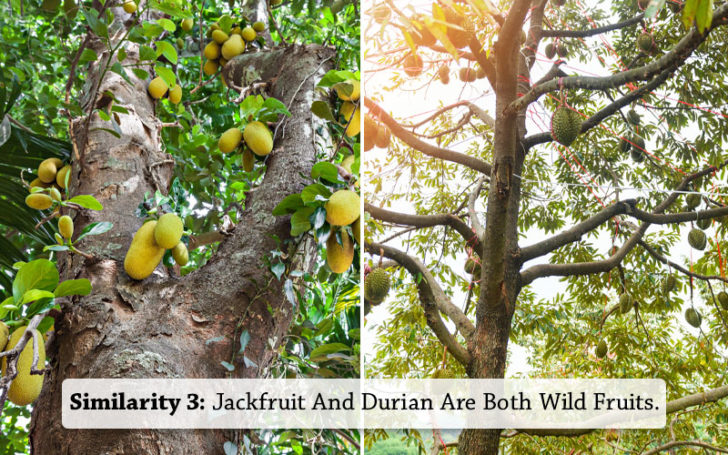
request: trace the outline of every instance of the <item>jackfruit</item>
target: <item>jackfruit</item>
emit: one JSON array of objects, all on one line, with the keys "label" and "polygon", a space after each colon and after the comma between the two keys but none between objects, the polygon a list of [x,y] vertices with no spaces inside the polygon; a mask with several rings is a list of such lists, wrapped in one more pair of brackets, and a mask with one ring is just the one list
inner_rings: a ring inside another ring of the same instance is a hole
[{"label": "jackfruit", "polygon": [[407,75],[411,77],[417,77],[422,73],[424,64],[422,59],[419,55],[415,54],[411,54],[407,57],[406,57],[403,63],[404,65],[404,70]]},{"label": "jackfruit", "polygon": [[456,377],[454,373],[451,369],[445,368],[439,368],[441,369],[436,369],[431,378],[434,379],[455,379]]},{"label": "jackfruit", "polygon": [[376,144],[376,140],[378,133],[379,128],[376,122],[367,114],[365,114],[364,123],[364,135],[362,141],[364,151],[368,151],[372,149]]},{"label": "jackfruit", "polygon": [[704,250],[707,244],[707,238],[706,234],[702,231],[698,229],[694,228],[689,232],[688,237],[688,242],[692,248],[700,251]]},{"label": "jackfruit", "polygon": [[149,84],[148,89],[150,95],[155,99],[161,99],[167,92],[169,87],[166,82],[162,78],[158,76],[153,79]]},{"label": "jackfruit", "polygon": [[179,242],[172,250],[172,254],[173,258],[178,265],[184,266],[188,263],[189,259],[189,254],[186,246],[183,242]]},{"label": "jackfruit", "polygon": [[254,168],[255,158],[252,152],[246,147],[243,151],[242,158],[242,164],[244,171],[248,172],[252,172]]},{"label": "jackfruit", "polygon": [[154,238],[157,245],[163,248],[168,249],[174,248],[179,243],[183,233],[184,227],[182,220],[175,213],[168,213],[161,216],[157,222],[154,232]]},{"label": "jackfruit", "polygon": [[53,200],[58,202],[62,201],[62,196],[59,190],[55,187],[50,187],[49,189],[49,193],[48,193]]},{"label": "jackfruit", "polygon": [[218,148],[224,153],[229,153],[236,149],[240,145],[242,138],[243,134],[238,128],[234,127],[224,132],[221,136],[218,142]]},{"label": "jackfruit", "polygon": [[134,1],[130,0],[126,0],[123,5],[123,8],[126,13],[130,14],[134,13],[137,9],[137,5]]},{"label": "jackfruit", "polygon": [[56,181],[57,185],[63,189],[67,189],[67,185],[66,178],[69,174],[71,170],[71,166],[69,165],[65,165],[57,172],[56,177]]},{"label": "jackfruit", "polygon": [[25,200],[26,205],[33,209],[40,210],[45,210],[49,208],[53,205],[53,200],[48,194],[40,193],[35,193],[27,196]]},{"label": "jackfruit", "polygon": [[125,257],[124,264],[124,269],[131,278],[137,280],[142,280],[152,274],[164,255],[165,249],[156,243],[154,234],[157,221],[150,221],[143,224],[135,234]]},{"label": "jackfruit", "polygon": [[622,314],[627,313],[631,310],[634,305],[634,302],[630,294],[625,292],[626,293],[621,294],[619,300],[619,309]]},{"label": "jackfruit", "polygon": [[[7,397],[10,401],[19,406],[25,406],[35,401],[39,395],[42,388],[44,375],[35,375],[31,374],[31,369],[35,351],[33,337],[26,344],[19,356],[16,364],[17,370],[17,375],[12,381],[8,390]],[[16,329],[9,338],[6,349],[13,349],[19,342],[25,333],[27,326],[21,326]],[[41,336],[37,344],[38,360],[36,367],[39,371],[44,368],[45,360],[45,347]],[[7,357],[2,357],[2,376],[6,376],[7,366]]]},{"label": "jackfruit", "polygon": [[344,122],[347,126],[346,131],[347,136],[352,137],[357,135],[360,131],[360,117],[359,110],[358,106],[346,100],[342,105],[340,109],[340,114]]},{"label": "jackfruit", "polygon": [[182,96],[182,89],[180,85],[176,84],[175,85],[169,92],[169,101],[174,104],[178,104],[181,100]]},{"label": "jackfruit", "polygon": [[203,70],[206,75],[214,75],[218,70],[218,64],[216,61],[212,60],[207,60],[203,66]]},{"label": "jackfruit", "polygon": [[712,223],[712,219],[708,218],[704,218],[696,221],[696,226],[702,230],[707,230],[705,229],[711,228],[710,227]]},{"label": "jackfruit", "polygon": [[38,177],[42,182],[47,183],[52,183],[55,181],[58,168],[62,166],[62,162],[57,158],[49,158],[42,161],[39,166],[37,172]]},{"label": "jackfruit", "polygon": [[35,188],[47,188],[51,186],[51,185],[52,184],[43,182],[38,178],[36,178],[29,183],[29,187],[30,189]]},{"label": "jackfruit", "polygon": [[213,41],[220,45],[221,45],[226,42],[229,38],[229,37],[224,31],[220,30],[214,30],[211,35]]},{"label": "jackfruit", "polygon": [[449,73],[449,68],[447,65],[443,65],[438,68],[438,75],[441,82],[446,85],[448,84],[450,80]]},{"label": "jackfruit", "polygon": [[605,357],[608,351],[608,347],[606,341],[602,338],[599,342],[595,351],[595,353],[598,358],[602,358]]},{"label": "jackfruit", "polygon": [[231,30],[231,34],[241,35],[242,31],[242,30],[240,26],[236,26]]},{"label": "jackfruit", "polygon": [[181,20],[181,27],[183,31],[188,32],[192,29],[194,24],[193,19],[189,18],[188,18]]},{"label": "jackfruit", "polygon": [[690,193],[685,197],[686,204],[689,210],[692,210],[699,206],[701,202],[701,195],[697,193]]},{"label": "jackfruit", "polygon": [[259,156],[263,156],[267,155],[272,151],[273,145],[273,139],[272,134],[266,125],[259,121],[255,121],[246,125],[243,135],[245,142],[252,152]]},{"label": "jackfruit", "polygon": [[238,55],[242,54],[245,49],[245,44],[240,36],[241,35],[234,35],[223,44],[221,52],[224,59],[228,61]]},{"label": "jackfruit", "polygon": [[333,226],[345,226],[350,224],[360,217],[360,198],[358,194],[353,191],[344,189],[336,191],[325,205],[327,222]]},{"label": "jackfruit", "polygon": [[669,275],[662,281],[661,288],[663,294],[669,294],[675,287],[677,283],[676,279],[674,275]]},{"label": "jackfruit", "polygon": [[389,276],[385,269],[377,267],[372,270],[365,276],[364,289],[364,293],[365,299],[373,305],[378,305],[385,299],[389,292],[391,284]]},{"label": "jackfruit", "polygon": [[[220,67],[224,67],[227,63],[229,61],[221,57],[218,61],[218,63]],[[224,82],[224,77],[225,76],[221,75],[221,78]]]},{"label": "jackfruit", "polygon": [[345,133],[348,137],[353,137],[359,134],[361,126],[360,114],[360,110],[356,109],[351,119],[348,123],[346,128]]},{"label": "jackfruit", "polygon": [[[352,228],[353,236],[357,244],[361,244],[361,224],[360,226],[361,217],[360,217],[352,224]],[[726,304],[728,307],[728,294],[726,294]]]},{"label": "jackfruit", "polygon": [[718,293],[717,298],[718,302],[723,310],[728,310],[728,293],[724,291],[722,291]]},{"label": "jackfruit", "polygon": [[327,263],[330,269],[335,273],[343,273],[351,266],[354,254],[354,246],[346,231],[341,229],[341,237],[342,243],[341,245],[337,242],[335,233],[333,230],[327,240]]},{"label": "jackfruit", "polygon": [[693,308],[689,308],[684,312],[685,319],[690,325],[697,328],[701,325],[702,319],[701,315]]},{"label": "jackfruit", "polygon": [[341,100],[348,101],[355,101],[359,99],[360,93],[360,81],[353,79],[347,79],[344,83],[351,85],[352,89],[351,94],[347,95],[344,91],[344,89],[340,87],[336,87],[335,90],[338,96]]},{"label": "jackfruit", "polygon": [[256,32],[252,27],[248,26],[248,27],[243,28],[241,34],[242,38],[247,42],[251,42],[255,40],[257,36]]},{"label": "jackfruit", "polygon": [[568,146],[574,142],[581,130],[581,118],[578,112],[562,106],[556,109],[551,120],[551,130],[552,138],[563,145]]},{"label": "jackfruit", "polygon": [[4,351],[8,341],[9,335],[9,331],[8,327],[4,322],[0,321],[0,352]]},{"label": "jackfruit", "polygon": [[66,215],[61,216],[58,222],[58,228],[60,233],[63,237],[67,239],[71,239],[74,230],[74,226],[73,221],[70,216]]},{"label": "jackfruit", "polygon": [[205,57],[209,60],[217,60],[220,56],[220,46],[214,41],[208,43],[205,47],[203,52]]},{"label": "jackfruit", "polygon": [[266,25],[262,22],[261,21],[257,21],[252,24],[252,28],[255,29],[253,30],[259,33],[264,31],[266,29]]}]

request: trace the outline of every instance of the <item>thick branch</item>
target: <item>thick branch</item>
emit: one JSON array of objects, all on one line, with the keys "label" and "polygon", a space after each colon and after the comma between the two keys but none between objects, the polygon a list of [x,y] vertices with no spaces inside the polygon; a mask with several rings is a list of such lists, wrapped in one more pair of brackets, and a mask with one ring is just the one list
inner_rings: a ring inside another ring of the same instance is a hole
[{"label": "thick branch", "polygon": [[377,117],[388,126],[391,132],[405,143],[426,155],[447,161],[458,163],[477,171],[486,175],[490,175],[491,171],[491,165],[477,158],[465,154],[442,148],[427,143],[419,139],[400,125],[376,103],[368,98],[364,98],[364,103],[373,115]]},{"label": "thick branch", "polygon": [[461,310],[451,303],[437,281],[429,270],[418,258],[411,256],[393,247],[374,243],[368,243],[364,246],[370,254],[382,255],[396,261],[412,275],[416,283],[421,301],[426,314],[428,324],[438,338],[453,356],[464,365],[468,365],[471,359],[468,352],[447,329],[439,314],[441,312],[445,314],[454,322],[458,329],[467,339],[471,336],[475,329],[473,325]]},{"label": "thick branch", "polygon": [[640,13],[640,14],[632,18],[620,22],[599,27],[585,30],[542,30],[542,37],[588,37],[611,31],[620,29],[640,22],[644,18],[644,13]]},{"label": "thick branch", "polygon": [[657,260],[671,267],[688,276],[705,281],[712,280],[719,280],[728,283],[728,278],[716,275],[708,276],[689,271],[689,270],[671,261],[662,255],[660,255],[657,251],[644,241],[640,241],[639,245],[644,248],[647,252]]},{"label": "thick branch", "polygon": [[[468,200],[468,208],[471,225],[472,225],[478,240],[483,239],[485,234],[485,230],[481,222],[475,209],[475,203],[482,189],[483,184],[485,180],[485,176],[481,176],[479,180],[477,181],[476,186],[470,194]],[[480,241],[478,241],[476,246],[475,251],[480,252]]]}]

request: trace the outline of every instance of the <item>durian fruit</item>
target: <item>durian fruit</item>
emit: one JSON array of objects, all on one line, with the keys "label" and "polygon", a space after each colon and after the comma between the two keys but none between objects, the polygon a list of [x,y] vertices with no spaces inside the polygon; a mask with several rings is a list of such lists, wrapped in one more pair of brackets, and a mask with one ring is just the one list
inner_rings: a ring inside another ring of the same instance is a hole
[{"label": "durian fruit", "polygon": [[[35,401],[40,394],[42,388],[44,375],[35,375],[31,374],[31,370],[33,363],[35,344],[32,337],[26,344],[19,356],[16,364],[17,370],[17,375],[12,381],[8,390],[7,397],[9,400],[18,406],[25,406]],[[16,329],[9,338],[6,349],[13,349],[19,342],[25,333],[27,326],[21,326]],[[36,366],[39,370],[44,368],[45,360],[45,347],[41,336],[37,345],[38,361]],[[6,376],[7,366],[7,357],[2,357],[2,376]]]},{"label": "durian fruit", "polygon": [[447,24],[447,29],[446,34],[453,46],[459,49],[466,47],[470,40],[469,26],[468,22],[464,16],[454,9],[446,6],[442,8]]},{"label": "durian fruit", "polygon": [[693,308],[688,308],[684,314],[687,323],[696,328],[701,326],[702,318],[698,311]]},{"label": "durian fruit", "polygon": [[193,19],[189,18],[188,18],[181,20],[181,27],[183,31],[188,32],[192,29],[194,24]]},{"label": "durian fruit", "polygon": [[234,127],[224,132],[221,136],[218,142],[218,147],[221,151],[221,152],[226,154],[231,152],[237,148],[240,144],[242,140],[243,133],[238,128]]},{"label": "durian fruit", "polygon": [[158,76],[153,79],[149,84],[148,89],[149,94],[155,99],[161,99],[167,92],[169,87],[167,83],[162,78]]},{"label": "durian fruit", "polygon": [[137,280],[142,280],[152,274],[164,255],[165,249],[156,243],[154,232],[158,221],[150,221],[143,224],[135,234],[125,257],[124,264],[124,269],[131,278]]},{"label": "durian fruit", "polygon": [[360,81],[353,79],[347,79],[344,83],[352,85],[352,93],[347,95],[344,91],[342,87],[335,87],[335,91],[340,99],[346,101],[355,101],[359,99],[360,93]]},{"label": "durian fruit", "polygon": [[476,79],[482,79],[486,77],[486,73],[483,67],[479,64],[477,64],[476,67],[476,75],[475,73]]},{"label": "durian fruit", "polygon": [[241,34],[242,38],[247,42],[251,42],[255,40],[257,36],[257,35],[256,31],[251,27],[249,26],[242,29]]},{"label": "durian fruit", "polygon": [[160,217],[154,229],[154,238],[157,245],[163,248],[168,249],[174,248],[179,243],[183,233],[184,227],[182,220],[175,213],[167,213]]},{"label": "durian fruit", "polygon": [[254,168],[255,161],[255,157],[253,153],[247,147],[243,150],[242,159],[242,165],[245,172],[252,172]]},{"label": "durian fruit", "polygon": [[641,150],[636,148],[632,148],[630,152],[630,155],[633,161],[637,163],[643,162],[646,156],[644,152]]},{"label": "durian fruit", "polygon": [[556,47],[553,43],[549,43],[545,48],[545,54],[548,59],[552,59],[555,57],[556,53]]},{"label": "durian fruit", "polygon": [[450,80],[449,73],[449,67],[444,64],[438,68],[438,75],[441,82],[446,85],[448,84]]},{"label": "durian fruit", "polygon": [[471,257],[466,262],[464,267],[466,272],[469,274],[479,278],[481,275],[481,265],[479,261],[475,258]]},{"label": "durian fruit", "polygon": [[181,100],[182,96],[182,89],[180,85],[176,84],[175,85],[169,92],[169,101],[174,104],[178,104]]},{"label": "durian fruit", "polygon": [[214,75],[218,70],[219,66],[217,61],[213,60],[207,60],[203,66],[203,70],[206,75]]},{"label": "durian fruit", "polygon": [[129,14],[133,14],[137,9],[137,4],[132,0],[125,0],[123,4],[123,8],[125,12]]},{"label": "durian fruit", "polygon": [[28,195],[25,200],[26,205],[31,208],[38,210],[45,210],[49,208],[53,205],[53,200],[48,194],[40,193],[34,193]]},{"label": "durian fruit", "polygon": [[705,229],[711,228],[710,227],[712,223],[712,219],[710,218],[704,218],[696,221],[696,226],[702,230],[707,230]]},{"label": "durian fruit", "polygon": [[[352,229],[354,240],[355,240],[357,244],[361,244],[361,227],[360,223],[361,221],[361,217],[359,217],[352,225]],[[726,306],[728,306],[728,294],[726,294]]]},{"label": "durian fruit", "polygon": [[42,161],[39,165],[37,172],[38,177],[42,182],[47,183],[51,183],[55,182],[58,169],[63,165],[61,160],[57,158],[49,158]]},{"label": "durian fruit", "polygon": [[702,198],[700,194],[696,193],[690,193],[685,197],[686,204],[689,210],[692,210],[696,208],[700,205]]},{"label": "durian fruit", "polygon": [[630,139],[630,140],[632,144],[632,151],[635,151],[643,153],[646,149],[646,146],[644,138],[638,135],[634,134],[633,134]]},{"label": "durian fruit", "polygon": [[375,143],[378,148],[386,149],[389,147],[391,136],[389,128],[385,125],[380,125],[377,130],[377,136],[375,140]]},{"label": "durian fruit", "polygon": [[372,17],[378,24],[383,24],[390,20],[391,15],[391,11],[389,7],[384,3],[380,3],[379,5],[375,6],[371,9],[370,13]]},{"label": "durian fruit", "polygon": [[632,125],[639,125],[640,123],[640,117],[635,110],[631,109],[627,113],[626,117],[627,121]]},{"label": "durian fruit", "polygon": [[345,226],[350,224],[360,217],[360,197],[356,192],[349,190],[343,189],[335,192],[329,199],[325,205],[326,215],[326,221],[333,226]]},{"label": "durian fruit", "polygon": [[551,120],[551,130],[552,138],[563,145],[568,146],[574,141],[579,134],[581,129],[581,117],[578,112],[562,106],[556,109]]},{"label": "durian fruit", "polygon": [[674,275],[670,274],[665,277],[661,284],[661,288],[662,294],[668,295],[675,287],[677,283],[677,281]]},{"label": "durian fruit", "polygon": [[368,151],[372,149],[376,145],[376,141],[378,134],[378,126],[376,122],[367,114],[365,114],[364,121],[364,135],[362,141],[363,150]]},{"label": "durian fruit", "polygon": [[0,352],[4,351],[8,341],[9,337],[9,328],[4,322],[0,321]]},{"label": "durian fruit", "polygon": [[245,142],[252,152],[259,156],[266,156],[272,151],[273,145],[273,139],[272,134],[266,125],[259,121],[255,121],[246,125],[243,132],[243,137]]},{"label": "durian fruit", "polygon": [[631,310],[634,305],[634,302],[632,297],[629,293],[625,292],[625,293],[621,294],[619,300],[619,306],[621,314],[627,313]]},{"label": "durian fruit", "polygon": [[688,242],[692,248],[700,251],[704,250],[707,244],[707,237],[705,233],[701,230],[694,228],[689,232],[688,237]]},{"label": "durian fruit", "polygon": [[626,138],[622,137],[624,138],[620,138],[620,148],[622,152],[622,153],[626,153],[630,151],[632,147],[632,144],[630,143],[630,139]]},{"label": "durian fruit", "polygon": [[224,59],[228,61],[234,58],[234,57],[243,53],[245,49],[245,43],[240,35],[234,34],[222,45],[221,54]]},{"label": "durian fruit", "polygon": [[419,76],[422,72],[424,68],[424,63],[422,59],[419,55],[415,54],[410,54],[404,61],[404,70],[407,75],[411,77],[415,77]]},{"label": "durian fruit", "polygon": [[646,32],[642,32],[637,39],[637,47],[642,51],[646,53],[651,53],[655,45],[652,35]]},{"label": "durian fruit", "polygon": [[466,82],[472,82],[476,80],[476,72],[475,70],[471,68],[465,67],[466,68],[461,68],[459,71],[459,77],[461,81]]},{"label": "durian fruit", "polygon": [[364,296],[366,301],[373,305],[378,305],[385,299],[389,292],[391,284],[389,275],[384,268],[376,267],[365,276],[364,287]]},{"label": "durian fruit", "polygon": [[595,353],[598,358],[604,358],[606,355],[608,351],[608,347],[606,341],[603,339],[601,339],[598,344],[596,348]]},{"label": "durian fruit", "polygon": [[220,56],[220,48],[219,44],[214,41],[210,41],[205,47],[203,53],[205,57],[209,60],[217,60]]},{"label": "durian fruit", "polygon": [[172,250],[172,256],[176,263],[180,266],[184,266],[188,263],[189,259],[189,254],[186,246],[183,242],[179,242]]},{"label": "durian fruit", "polygon": [[74,228],[73,221],[69,215],[64,215],[59,218],[58,224],[58,228],[61,235],[66,239],[70,240],[73,234]]},{"label": "durian fruit", "polygon": [[63,189],[66,189],[66,178],[68,174],[69,174],[71,170],[71,166],[69,165],[65,165],[57,172],[56,177],[56,184]]},{"label": "durian fruit", "polygon": [[563,59],[567,57],[568,55],[568,50],[563,43],[558,42],[556,43],[556,47],[555,49],[558,56]]},{"label": "durian fruit", "polygon": [[214,30],[211,35],[213,41],[217,43],[218,45],[222,45],[230,38],[224,31],[220,30]]},{"label": "durian fruit", "polygon": [[456,377],[453,371],[447,368],[438,368],[440,369],[436,369],[431,378],[432,379],[455,379]]},{"label": "durian fruit", "polygon": [[719,304],[723,310],[728,310],[728,293],[724,291],[722,291],[718,293],[716,297]]},{"label": "durian fruit", "polygon": [[266,26],[263,22],[259,21],[257,21],[252,24],[252,28],[258,33],[259,33],[263,32],[266,28]]},{"label": "durian fruit", "polygon": [[330,269],[335,273],[343,273],[350,267],[353,261],[354,253],[354,245],[346,231],[347,230],[340,230],[342,243],[341,246],[336,239],[335,231],[331,232],[326,244],[327,246],[327,263]]}]

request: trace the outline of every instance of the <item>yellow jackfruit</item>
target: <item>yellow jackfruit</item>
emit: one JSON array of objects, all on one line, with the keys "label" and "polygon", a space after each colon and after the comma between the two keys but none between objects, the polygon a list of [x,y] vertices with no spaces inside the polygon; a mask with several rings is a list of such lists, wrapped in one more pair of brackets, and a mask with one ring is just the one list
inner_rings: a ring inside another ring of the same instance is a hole
[{"label": "yellow jackfruit", "polygon": [[[218,63],[220,67],[224,67],[227,63],[229,61],[224,58],[222,56],[218,61]],[[223,78],[222,74],[221,77],[222,78]]]},{"label": "yellow jackfruit", "polygon": [[266,27],[264,23],[260,21],[257,21],[253,23],[252,27],[255,31],[259,33],[265,30]]},{"label": "yellow jackfruit", "polygon": [[339,165],[350,173],[352,173],[352,165],[353,165],[355,161],[355,157],[352,153],[352,155],[348,155]]},{"label": "yellow jackfruit", "polygon": [[343,273],[349,268],[352,263],[354,254],[354,246],[345,230],[341,230],[341,237],[342,243],[341,245],[337,242],[335,232],[332,231],[327,241],[327,263],[334,273]]},{"label": "yellow jackfruit", "polygon": [[343,103],[340,109],[340,114],[344,121],[344,122],[348,122],[351,117],[352,119],[352,115],[357,108],[355,104],[348,101]]},{"label": "yellow jackfruit", "polygon": [[266,125],[258,121],[254,121],[246,125],[243,134],[244,140],[253,153],[259,156],[263,156],[267,155],[272,151],[273,145],[273,139],[272,134]]},{"label": "yellow jackfruit", "polygon": [[137,5],[134,1],[130,0],[126,0],[123,5],[123,6],[124,11],[130,14],[134,13],[137,9]]},{"label": "yellow jackfruit", "polygon": [[222,153],[229,153],[236,149],[239,145],[242,139],[243,134],[238,128],[234,127],[224,132],[221,136],[218,142],[218,146]]},{"label": "yellow jackfruit", "polygon": [[361,236],[361,228],[360,224],[361,218],[360,216],[352,225],[352,229],[354,238],[356,242],[356,243],[361,244],[360,238]]},{"label": "yellow jackfruit", "polygon": [[228,61],[238,55],[242,54],[245,49],[245,44],[243,40],[240,35],[235,34],[230,37],[222,46],[221,53],[223,58]]},{"label": "yellow jackfruit", "polygon": [[243,29],[241,33],[242,37],[246,42],[250,42],[255,40],[257,36],[256,32],[252,27],[248,26]]},{"label": "yellow jackfruit", "polygon": [[206,75],[214,75],[218,70],[218,64],[216,61],[212,60],[207,60],[203,66],[203,70]]},{"label": "yellow jackfruit", "polygon": [[182,96],[182,89],[180,85],[176,84],[175,85],[169,92],[169,101],[174,104],[178,104],[181,100]]},{"label": "yellow jackfruit", "polygon": [[220,56],[220,47],[218,43],[212,41],[205,46],[204,51],[204,56],[209,60],[217,60]]},{"label": "yellow jackfruit", "polygon": [[231,34],[241,35],[242,30],[240,26],[236,26],[231,30]]},{"label": "yellow jackfruit", "polygon": [[193,27],[194,23],[192,18],[187,18],[182,20],[181,25],[182,30],[186,32],[190,31]]},{"label": "yellow jackfruit", "polygon": [[57,172],[56,177],[56,184],[63,189],[66,189],[66,178],[68,174],[69,174],[71,170],[71,166],[69,165],[65,165]]},{"label": "yellow jackfruit", "polygon": [[229,39],[229,37],[224,31],[220,30],[214,30],[212,33],[211,37],[216,43],[221,45]]},{"label": "yellow jackfruit", "polygon": [[189,254],[186,245],[180,241],[172,250],[172,255],[176,263],[181,266],[185,266],[189,260]]},{"label": "yellow jackfruit", "polygon": [[[35,401],[41,392],[44,375],[32,375],[31,370],[34,354],[34,343],[32,337],[26,344],[19,356],[17,362],[17,375],[10,385],[7,396],[10,401],[19,406],[25,406]],[[7,344],[7,349],[13,349],[18,343],[25,332],[27,326],[21,326],[13,332]],[[45,362],[45,347],[41,336],[37,344],[38,356],[37,369],[43,369]],[[7,357],[2,358],[2,376],[6,376],[7,364]]]},{"label": "yellow jackfruit", "polygon": [[360,93],[360,81],[353,79],[346,79],[345,83],[352,85],[352,90],[351,94],[347,95],[344,91],[344,89],[340,87],[336,87],[335,89],[340,99],[347,101],[355,101],[359,99]]},{"label": "yellow jackfruit", "polygon": [[52,184],[43,182],[38,178],[33,179],[29,184],[30,189],[35,188],[46,188],[50,187],[50,185]]},{"label": "yellow jackfruit", "polygon": [[338,190],[331,196],[325,205],[327,222],[334,226],[345,226],[351,224],[359,218],[360,214],[360,198],[358,194],[350,190]]},{"label": "yellow jackfruit", "polygon": [[8,327],[4,322],[0,321],[0,352],[4,351],[4,349],[7,344],[7,343],[9,336],[9,331]]},{"label": "yellow jackfruit", "polygon": [[153,79],[149,84],[148,89],[149,94],[155,99],[161,99],[167,92],[169,87],[167,83],[162,78],[158,76]]},{"label": "yellow jackfruit", "polygon": [[242,155],[242,161],[243,169],[247,172],[252,172],[254,168],[255,158],[252,152],[246,147]]},{"label": "yellow jackfruit", "polygon": [[141,280],[151,275],[163,257],[165,250],[156,243],[154,233],[158,221],[151,221],[142,225],[133,238],[124,260],[124,267],[126,272],[132,279]]},{"label": "yellow jackfruit", "polygon": [[74,230],[74,226],[73,221],[70,216],[64,215],[59,219],[58,224],[58,228],[60,233],[63,237],[67,239],[71,239]]},{"label": "yellow jackfruit", "polygon": [[42,161],[39,166],[37,172],[38,177],[42,182],[47,183],[52,183],[55,181],[58,168],[62,166],[62,162],[57,158],[49,158]]},{"label": "yellow jackfruit", "polygon": [[167,213],[160,217],[154,230],[154,238],[158,246],[167,249],[174,248],[179,243],[183,233],[184,227],[182,220],[175,213]]},{"label": "yellow jackfruit", "polygon": [[53,199],[47,194],[41,193],[35,193],[27,196],[25,200],[26,205],[34,209],[39,210],[45,210],[51,207],[53,203]]},{"label": "yellow jackfruit", "polygon": [[360,123],[360,111],[358,108],[354,113],[351,119],[346,128],[345,134],[350,137],[353,137],[359,134],[361,126]]}]

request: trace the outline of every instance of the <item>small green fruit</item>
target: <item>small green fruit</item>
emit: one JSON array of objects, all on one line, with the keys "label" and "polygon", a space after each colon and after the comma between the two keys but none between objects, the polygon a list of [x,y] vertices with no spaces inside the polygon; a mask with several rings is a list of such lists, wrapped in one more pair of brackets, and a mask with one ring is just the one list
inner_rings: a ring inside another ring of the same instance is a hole
[{"label": "small green fruit", "polygon": [[265,24],[264,23],[260,21],[257,21],[253,23],[252,27],[254,30],[255,31],[259,33],[264,31],[266,28]]},{"label": "small green fruit", "polygon": [[702,321],[701,315],[693,308],[689,308],[684,312],[685,319],[690,325],[696,328],[700,326]]},{"label": "small green fruit", "polygon": [[181,27],[183,31],[188,32],[192,29],[194,24],[193,19],[189,18],[188,18],[181,20]]},{"label": "small green fruit", "polygon": [[74,231],[74,226],[73,221],[70,216],[66,215],[61,216],[58,222],[58,226],[60,234],[66,239],[71,239]]},{"label": "small green fruit", "polygon": [[248,26],[243,29],[241,33],[243,39],[247,42],[251,42],[255,40],[257,36],[257,34],[253,27]]}]

